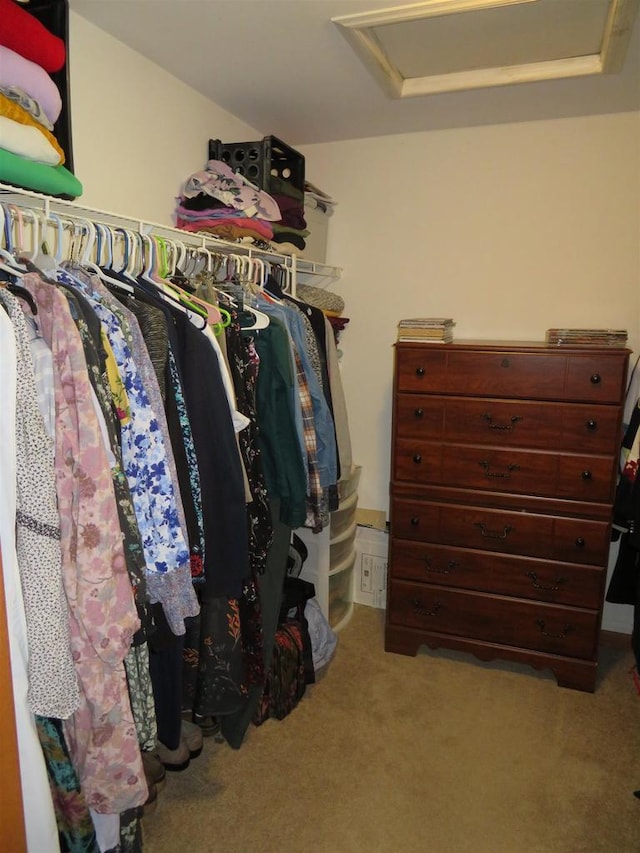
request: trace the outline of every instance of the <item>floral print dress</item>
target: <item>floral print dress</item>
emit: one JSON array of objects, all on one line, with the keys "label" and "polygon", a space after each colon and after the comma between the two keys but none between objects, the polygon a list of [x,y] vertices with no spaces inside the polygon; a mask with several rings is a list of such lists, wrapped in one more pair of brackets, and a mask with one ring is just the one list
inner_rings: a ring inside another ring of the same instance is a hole
[{"label": "floral print dress", "polygon": [[56,484],[60,522],[63,580],[70,613],[71,648],[80,690],[80,708],[63,724],[66,741],[88,806],[98,812],[116,814],[145,803],[148,793],[128,692],[123,662],[139,624],[132,588],[127,571],[108,457],[94,408],[82,343],[63,294],[34,274],[25,275],[22,282],[37,303],[43,336],[53,353],[56,420],[55,456]]}]

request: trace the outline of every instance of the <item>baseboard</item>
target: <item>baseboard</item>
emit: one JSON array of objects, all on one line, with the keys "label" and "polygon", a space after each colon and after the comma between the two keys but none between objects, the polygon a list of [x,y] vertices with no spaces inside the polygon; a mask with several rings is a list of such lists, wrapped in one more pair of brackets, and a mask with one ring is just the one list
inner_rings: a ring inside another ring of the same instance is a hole
[{"label": "baseboard", "polygon": [[602,630],[600,633],[600,641],[602,644],[619,648],[629,648],[631,644],[631,635],[628,633],[619,632],[607,630]]}]

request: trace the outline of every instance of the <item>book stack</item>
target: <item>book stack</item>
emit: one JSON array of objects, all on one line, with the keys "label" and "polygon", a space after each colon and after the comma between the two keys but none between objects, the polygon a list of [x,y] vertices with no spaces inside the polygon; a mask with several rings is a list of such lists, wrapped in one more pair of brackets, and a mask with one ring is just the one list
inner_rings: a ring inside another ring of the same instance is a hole
[{"label": "book stack", "polygon": [[546,343],[552,345],[586,345],[609,346],[627,346],[627,330],[597,329],[564,329],[553,328],[546,331]]},{"label": "book stack", "polygon": [[397,332],[397,340],[430,343],[450,343],[453,339],[453,331],[454,321],[450,318],[437,318],[428,317],[420,318],[403,319],[398,323]]}]

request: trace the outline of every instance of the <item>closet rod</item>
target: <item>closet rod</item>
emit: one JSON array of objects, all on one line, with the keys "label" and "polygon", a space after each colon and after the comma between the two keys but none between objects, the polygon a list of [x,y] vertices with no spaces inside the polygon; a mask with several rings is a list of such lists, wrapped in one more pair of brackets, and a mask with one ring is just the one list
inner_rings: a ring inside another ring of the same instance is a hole
[{"label": "closet rod", "polygon": [[146,234],[151,234],[180,242],[191,248],[201,248],[224,254],[243,254],[260,259],[269,260],[291,269],[295,280],[295,274],[332,280],[340,279],[341,269],[336,267],[303,259],[294,254],[283,254],[240,243],[226,241],[213,235],[190,232],[135,217],[85,206],[72,201],[61,199],[0,183],[0,201],[39,210],[47,217],[50,213],[69,218],[88,219],[111,227],[123,227]]}]

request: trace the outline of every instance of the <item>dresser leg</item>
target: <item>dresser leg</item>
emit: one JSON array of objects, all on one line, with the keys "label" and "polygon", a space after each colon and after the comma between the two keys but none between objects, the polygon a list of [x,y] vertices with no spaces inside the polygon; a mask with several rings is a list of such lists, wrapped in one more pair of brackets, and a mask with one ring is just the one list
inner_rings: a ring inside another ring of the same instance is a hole
[{"label": "dresser leg", "polygon": [[385,634],[385,651],[392,653],[410,656],[416,656],[419,649],[423,642],[422,638],[413,636],[409,633],[401,629],[397,630],[391,627],[387,627]]},{"label": "dresser leg", "polygon": [[566,668],[553,666],[551,668],[557,680],[558,686],[593,693],[595,691],[597,676],[597,663],[593,662],[580,662],[575,664],[571,664]]}]

